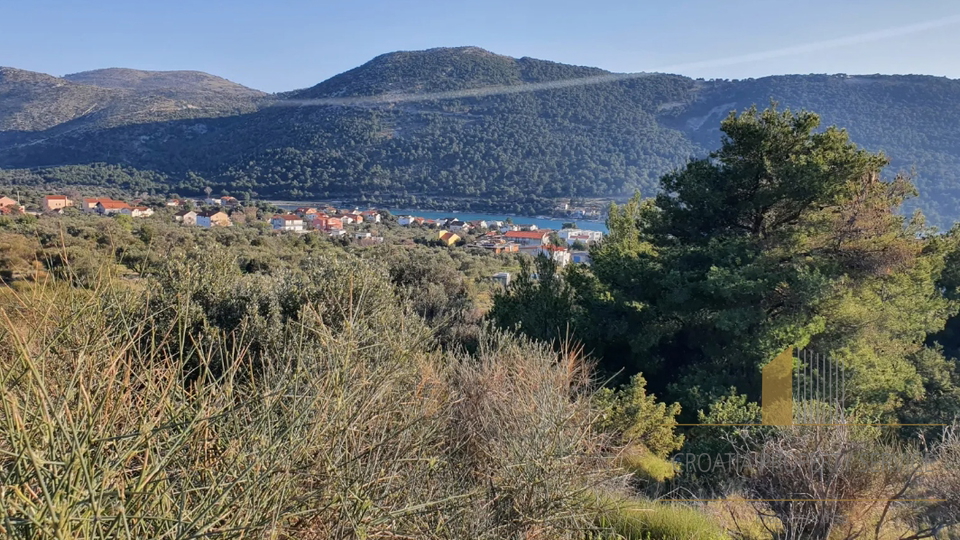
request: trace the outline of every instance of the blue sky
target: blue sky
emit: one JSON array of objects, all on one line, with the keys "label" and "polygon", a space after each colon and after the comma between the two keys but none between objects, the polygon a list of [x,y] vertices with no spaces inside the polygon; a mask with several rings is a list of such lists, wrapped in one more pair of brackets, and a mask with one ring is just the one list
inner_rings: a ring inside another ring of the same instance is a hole
[{"label": "blue sky", "polygon": [[0,64],[58,75],[104,67],[126,67],[157,70],[186,69],[206,71],[255,88],[273,92],[310,86],[384,52],[445,46],[476,45],[501,54],[534,57],[622,72],[669,71],[697,77],[743,78],[786,73],[920,73],[960,78],[960,4],[953,0],[792,0],[602,0],[580,1],[556,0],[356,0],[341,2],[297,0],[275,0],[271,2],[208,0],[0,0]]}]

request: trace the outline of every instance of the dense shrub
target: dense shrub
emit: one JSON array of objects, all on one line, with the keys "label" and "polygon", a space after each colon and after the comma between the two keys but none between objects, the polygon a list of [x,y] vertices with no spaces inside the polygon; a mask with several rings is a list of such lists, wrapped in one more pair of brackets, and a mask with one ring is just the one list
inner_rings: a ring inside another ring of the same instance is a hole
[{"label": "dense shrub", "polygon": [[5,288],[0,305],[0,393],[0,500],[3,534],[11,538],[373,538],[377,537],[450,538],[577,537],[598,529],[596,508],[588,494],[616,487],[618,471],[610,465],[609,442],[592,427],[596,419],[589,376],[578,357],[559,358],[548,348],[491,333],[482,338],[476,356],[437,351],[417,321],[402,322],[404,309],[383,275],[355,259],[317,261],[312,272],[299,276],[243,276],[217,264],[220,254],[189,258],[171,256],[169,275],[130,281],[105,276],[91,288],[72,288],[61,282]]}]

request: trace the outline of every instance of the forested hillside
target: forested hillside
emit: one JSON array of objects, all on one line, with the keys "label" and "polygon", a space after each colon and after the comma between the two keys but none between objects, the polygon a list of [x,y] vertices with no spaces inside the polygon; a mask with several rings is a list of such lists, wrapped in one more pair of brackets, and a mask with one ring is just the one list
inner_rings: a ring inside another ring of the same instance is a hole
[{"label": "forested hillside", "polygon": [[731,108],[742,110],[753,104],[764,107],[773,99],[783,106],[818,111],[825,125],[844,126],[855,142],[872,151],[882,151],[892,159],[892,169],[913,174],[921,196],[920,203],[928,217],[945,225],[960,218],[960,174],[960,98],[960,81],[940,77],[920,76],[901,76],[793,75],[742,81],[715,81],[704,87],[697,103],[684,111],[675,127],[682,130],[701,147],[712,149],[720,146],[719,122]]},{"label": "forested hillside", "polygon": [[[628,196],[637,190],[653,196],[659,176],[719,146],[718,121],[732,111],[776,101],[783,107],[817,110],[827,125],[846,125],[854,142],[892,157],[894,170],[914,170],[921,194],[919,204],[933,221],[945,226],[958,217],[960,138],[953,126],[960,125],[960,81],[922,76],[788,76],[736,81],[699,81],[676,75],[656,74],[569,87],[515,93],[517,86],[602,76],[605,71],[527,58],[514,59],[472,47],[388,53],[310,88],[259,99],[225,80],[204,74],[158,75],[130,70],[102,70],[67,77],[0,82],[0,166],[9,169],[105,163],[158,172],[175,191],[199,192],[208,185],[216,190],[282,198],[363,197],[373,200],[391,198],[419,205],[450,197],[471,198],[506,210],[523,211],[531,201],[555,197]],[[85,114],[91,92],[109,96],[110,105]],[[470,96],[471,89],[503,87],[501,94]],[[45,109],[61,111],[53,122],[39,122]],[[415,96],[441,91],[443,96]]]}]

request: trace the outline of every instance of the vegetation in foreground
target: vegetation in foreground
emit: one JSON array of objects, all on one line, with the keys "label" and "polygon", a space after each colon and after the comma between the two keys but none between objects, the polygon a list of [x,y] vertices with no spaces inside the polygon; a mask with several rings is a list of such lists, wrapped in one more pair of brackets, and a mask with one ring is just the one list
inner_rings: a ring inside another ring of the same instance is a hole
[{"label": "vegetation in foreground", "polygon": [[593,492],[617,487],[605,437],[594,429],[589,378],[580,358],[572,354],[559,360],[550,349],[492,332],[481,335],[476,354],[444,353],[432,345],[429,329],[399,301],[386,277],[359,261],[318,260],[309,277],[240,275],[234,261],[220,253],[173,259],[156,278],[124,283],[102,274],[90,288],[75,288],[58,281],[17,286],[3,294],[3,419],[0,438],[4,534],[14,538],[188,538],[207,537],[368,538],[390,536],[425,538],[500,538],[534,534],[562,537],[597,529]]},{"label": "vegetation in foreground", "polygon": [[[5,286],[0,293],[0,494],[3,534],[13,538],[477,538],[879,540],[948,537],[960,513],[960,438],[956,429],[884,429],[873,424],[951,423],[959,406],[956,365],[956,235],[937,235],[895,212],[912,189],[906,179],[882,180],[883,157],[858,149],[838,130],[817,131],[815,115],[771,110],[729,117],[722,150],[663,179],[664,196],[611,209],[611,238],[592,249],[593,267],[561,270],[542,259],[507,291],[495,295],[487,322],[483,316],[491,291],[481,278],[507,258],[413,245],[354,247],[311,235],[275,235],[254,226],[205,231],[121,218],[0,218],[0,252]],[[688,418],[707,424],[758,423],[758,372],[774,353],[790,345],[821,350],[851,373],[848,401],[806,402],[797,412],[844,426],[685,428],[677,423]],[[708,469],[669,458],[677,453],[728,457]]]}]

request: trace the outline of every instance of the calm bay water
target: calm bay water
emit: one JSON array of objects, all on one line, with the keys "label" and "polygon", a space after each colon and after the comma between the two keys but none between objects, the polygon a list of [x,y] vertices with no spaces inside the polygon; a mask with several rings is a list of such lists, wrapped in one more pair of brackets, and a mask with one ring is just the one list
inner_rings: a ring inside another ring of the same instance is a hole
[{"label": "calm bay water", "polygon": [[[505,221],[509,217],[515,224],[535,224],[538,228],[559,230],[563,223],[575,222],[580,229],[601,231],[607,234],[608,230],[604,222],[576,220],[572,219],[561,220],[555,219],[520,216],[509,216],[505,214],[492,214],[468,213],[449,211],[433,211],[410,209],[402,209],[386,208],[390,213],[396,216],[405,215],[422,217],[426,219],[440,219],[450,217],[455,217],[464,221],[484,220],[489,221]],[[297,203],[286,201],[277,206],[289,210],[304,206],[316,205],[316,203]]]}]

